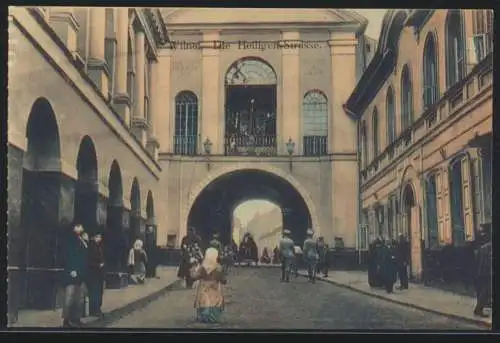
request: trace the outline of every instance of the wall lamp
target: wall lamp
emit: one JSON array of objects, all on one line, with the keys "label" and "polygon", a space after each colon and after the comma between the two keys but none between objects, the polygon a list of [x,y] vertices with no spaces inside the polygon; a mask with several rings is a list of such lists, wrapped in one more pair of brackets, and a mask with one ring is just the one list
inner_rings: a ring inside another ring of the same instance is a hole
[{"label": "wall lamp", "polygon": [[211,166],[210,165],[210,160],[209,156],[211,153],[212,146],[212,142],[210,141],[208,137],[207,137],[203,144],[204,148],[205,155],[207,156],[207,170],[209,171]]},{"label": "wall lamp", "polygon": [[289,164],[289,168],[291,172],[292,170],[292,156],[294,152],[295,148],[295,143],[290,137],[287,143],[286,144],[286,148],[288,153],[290,157]]}]

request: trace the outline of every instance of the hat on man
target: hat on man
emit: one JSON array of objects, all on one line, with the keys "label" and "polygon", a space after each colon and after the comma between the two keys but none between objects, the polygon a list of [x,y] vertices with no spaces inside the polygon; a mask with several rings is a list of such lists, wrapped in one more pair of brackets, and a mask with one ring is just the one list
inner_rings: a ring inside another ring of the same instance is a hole
[{"label": "hat on man", "polygon": [[286,229],[284,229],[283,232],[284,235],[288,235],[291,234],[290,230]]},{"label": "hat on man", "polygon": [[314,235],[314,231],[310,228],[308,228],[307,231],[307,236],[313,236]]}]

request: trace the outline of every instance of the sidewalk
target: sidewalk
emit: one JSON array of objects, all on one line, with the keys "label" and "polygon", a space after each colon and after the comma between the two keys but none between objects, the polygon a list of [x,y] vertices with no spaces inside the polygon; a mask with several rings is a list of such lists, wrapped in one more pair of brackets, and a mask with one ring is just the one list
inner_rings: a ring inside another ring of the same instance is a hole
[{"label": "sidewalk", "polygon": [[[410,283],[408,290],[401,291],[397,290],[391,294],[386,293],[384,289],[372,288],[368,285],[367,272],[359,271],[330,271],[328,278],[318,277],[318,279],[368,295],[410,307],[462,320],[489,327],[491,328],[491,313],[489,318],[481,318],[473,315],[473,311],[475,304],[475,299],[472,297],[460,295],[438,289]],[[304,271],[299,271],[301,275],[305,276],[308,274]]]},{"label": "sidewalk", "polygon": [[[177,280],[177,267],[167,267],[159,266],[157,269],[157,278],[147,279],[145,285],[131,285],[122,289],[105,289],[102,308],[102,311],[106,316],[116,312],[122,312],[133,311],[133,307],[140,306],[141,303],[150,301],[166,292]],[[13,328],[32,327],[41,327],[50,328],[61,327],[62,321],[61,317],[62,309],[54,310],[21,310],[19,314],[17,323],[8,325]],[[81,319],[85,326],[91,327],[96,323],[102,319],[94,317],[86,317]]]}]

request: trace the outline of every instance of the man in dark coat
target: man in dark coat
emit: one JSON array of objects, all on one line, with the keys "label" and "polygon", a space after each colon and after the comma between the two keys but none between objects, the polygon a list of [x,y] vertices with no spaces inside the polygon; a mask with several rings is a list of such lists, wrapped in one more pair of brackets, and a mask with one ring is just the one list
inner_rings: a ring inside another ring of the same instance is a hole
[{"label": "man in dark coat", "polygon": [[89,312],[90,316],[102,316],[101,308],[103,299],[104,283],[104,255],[102,243],[102,238],[101,234],[95,234],[89,244],[88,253],[88,261],[87,282],[89,297]]},{"label": "man in dark coat", "polygon": [[400,281],[400,285],[399,289],[408,289],[408,267],[410,260],[410,247],[408,242],[405,236],[402,233],[399,237],[399,241],[396,248],[397,273]]},{"label": "man in dark coat", "polygon": [[474,311],[474,315],[482,317],[488,317],[483,311],[485,307],[491,304],[492,290],[492,243],[490,237],[491,224],[483,224],[482,241],[483,243],[479,249],[478,254],[478,264],[476,278],[476,290],[477,302]]},{"label": "man in dark coat", "polygon": [[177,276],[182,279],[186,280],[186,286],[189,287],[191,286],[193,282],[190,275],[190,270],[193,264],[193,257],[194,259],[193,252],[198,249],[194,248],[201,248],[201,241],[198,236],[194,227],[189,227],[187,233],[187,235],[182,238],[181,245],[181,260],[178,271]]},{"label": "man in dark coat", "polygon": [[371,287],[381,287],[381,282],[379,272],[379,259],[378,255],[382,244],[381,239],[377,238],[370,244],[368,256],[368,282]]},{"label": "man in dark coat", "polygon": [[380,276],[383,284],[387,293],[393,293],[394,289],[394,284],[397,279],[397,266],[395,253],[395,249],[388,240],[380,248],[379,254],[378,254],[380,270]]},{"label": "man in dark coat", "polygon": [[328,244],[325,243],[324,237],[319,237],[317,241],[317,248],[319,255],[319,262],[317,266],[317,271],[318,273],[322,272],[324,277],[328,277],[329,257],[329,248]]},{"label": "man in dark coat", "polygon": [[84,230],[82,224],[76,224],[66,244],[66,255],[64,272],[66,280],[65,294],[63,308],[63,327],[76,327],[81,325],[81,317],[83,313],[82,292],[82,285],[83,281],[86,277],[87,265],[87,249],[88,245],[82,237],[82,234]]}]

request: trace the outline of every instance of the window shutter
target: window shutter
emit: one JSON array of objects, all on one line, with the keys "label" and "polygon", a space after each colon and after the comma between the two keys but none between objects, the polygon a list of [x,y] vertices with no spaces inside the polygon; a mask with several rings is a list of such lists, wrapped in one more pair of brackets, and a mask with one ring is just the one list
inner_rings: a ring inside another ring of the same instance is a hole
[{"label": "window shutter", "polygon": [[476,46],[475,41],[475,37],[468,37],[467,52],[467,60],[469,65],[474,65],[478,63],[478,58]]},{"label": "window shutter", "polygon": [[451,240],[451,226],[450,205],[451,207],[450,198],[450,186],[449,171],[448,167],[444,169],[441,179],[443,181],[441,182],[442,192],[442,204],[443,226],[442,235],[444,243]]},{"label": "window shutter", "polygon": [[436,204],[437,210],[438,232],[438,238],[441,243],[445,241],[444,231],[445,229],[444,224],[445,226],[444,206],[443,187],[442,178],[442,174],[439,170],[435,175],[436,187]]},{"label": "window shutter", "polygon": [[472,167],[471,175],[473,180],[473,194],[474,192],[473,214],[475,219],[474,224],[474,234],[479,228],[479,224],[484,220],[483,211],[483,202],[482,193],[483,193],[481,181],[482,170],[481,163],[481,159],[477,158],[471,163]]},{"label": "window shutter", "polygon": [[472,239],[474,230],[473,229],[473,219],[472,196],[470,170],[470,162],[469,158],[466,154],[461,160],[462,178],[462,193],[463,199],[462,199],[464,218],[464,228],[466,239],[469,235]]}]

